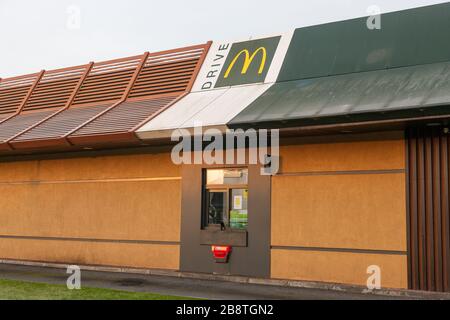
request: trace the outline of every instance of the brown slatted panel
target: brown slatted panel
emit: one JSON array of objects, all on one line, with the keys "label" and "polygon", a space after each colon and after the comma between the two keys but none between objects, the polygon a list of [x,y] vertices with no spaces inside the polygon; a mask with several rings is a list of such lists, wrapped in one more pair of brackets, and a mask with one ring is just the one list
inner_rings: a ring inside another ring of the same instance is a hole
[{"label": "brown slatted panel", "polygon": [[128,58],[99,63],[96,63],[85,80],[74,100],[73,105],[74,106],[93,104],[101,104],[105,102],[115,101],[119,101],[122,97],[142,57],[143,56],[137,56]]},{"label": "brown slatted panel", "polygon": [[147,100],[132,102],[126,102],[119,105],[74,133],[68,138],[80,136],[104,134],[120,132],[126,132],[132,130],[137,125],[173,102],[178,98],[178,95],[171,95]]},{"label": "brown slatted panel", "polygon": [[67,109],[27,132],[12,140],[12,143],[16,142],[33,140],[54,139],[62,137],[68,134],[82,124],[105,110],[112,105],[107,104],[105,105],[99,105]]},{"label": "brown slatted panel", "polygon": [[[32,146],[34,141],[40,141],[39,145],[43,147],[43,141],[52,144],[55,139],[60,143],[59,138],[83,136],[97,136],[103,134],[127,133],[152,116],[163,110],[190,89],[210,45],[209,44],[132,57],[93,64],[86,77],[82,77],[86,66],[81,68],[77,80],[68,78],[68,68],[61,74],[56,71],[47,72],[34,90],[23,111],[35,111],[44,108],[66,107],[53,114],[47,119],[43,118],[13,135],[7,136],[14,139],[8,143],[14,148],[27,148]],[[83,80],[80,87],[74,90],[81,77]],[[131,101],[126,102],[127,96]],[[73,67],[69,72],[74,72]]]},{"label": "brown slatted panel", "polygon": [[146,96],[165,94],[182,93],[186,91],[192,79],[194,73],[201,59],[204,55],[206,50],[206,46],[200,46],[174,51],[150,54],[145,65],[133,87],[128,98],[134,98]]},{"label": "brown slatted panel", "polygon": [[150,54],[141,69],[129,92],[128,98],[134,102],[129,101],[119,104],[99,117],[88,123],[70,135],[71,142],[76,144],[76,138],[90,136],[95,137],[101,135],[124,133],[130,132],[146,120],[162,111],[189,90],[204,59],[210,44],[202,45]]},{"label": "brown slatted panel", "polygon": [[55,70],[46,72],[41,79],[32,93],[21,112],[44,110],[49,109],[61,108],[65,107],[72,94],[84,73],[86,69],[86,65],[77,67]]},{"label": "brown slatted panel", "polygon": [[39,74],[30,75],[6,79],[2,79],[0,83],[0,118],[5,119],[7,115],[13,114],[18,111],[27,95],[33,84],[36,80]]},{"label": "brown slatted panel", "polygon": [[[81,86],[78,86],[74,96],[67,108],[61,110],[48,119],[26,131],[9,142],[13,148],[28,148],[32,147],[34,141],[39,141],[39,146],[59,145],[64,137],[84,124],[95,118],[118,102],[118,101],[91,103],[96,99],[80,105],[74,105],[73,101],[83,95],[82,90],[86,93],[87,88],[92,84],[94,78],[98,89],[108,92],[106,100],[110,100],[110,92],[119,88],[118,86],[111,89],[102,89],[110,85],[110,81],[111,69],[113,73],[118,72],[126,71],[127,75],[131,69],[133,75],[138,73],[134,57],[123,59],[90,65],[88,70],[84,69],[87,73],[82,79]],[[132,78],[120,78],[122,82],[126,80],[122,85],[115,79],[111,80],[127,88],[132,85],[130,83]],[[118,91],[121,95],[119,100],[124,98],[127,90],[119,89],[122,91]],[[138,62],[142,63],[145,56],[141,56]],[[46,143],[42,144],[43,140]]]},{"label": "brown slatted panel", "polygon": [[409,270],[410,288],[417,290],[440,291],[450,292],[450,216],[449,197],[450,140],[443,128],[416,128],[408,130],[408,150],[409,224]]},{"label": "brown slatted panel", "polygon": [[43,111],[39,112],[24,114],[20,114],[0,124],[0,143],[5,142],[29,128],[43,120],[47,117],[54,113],[54,111]]}]

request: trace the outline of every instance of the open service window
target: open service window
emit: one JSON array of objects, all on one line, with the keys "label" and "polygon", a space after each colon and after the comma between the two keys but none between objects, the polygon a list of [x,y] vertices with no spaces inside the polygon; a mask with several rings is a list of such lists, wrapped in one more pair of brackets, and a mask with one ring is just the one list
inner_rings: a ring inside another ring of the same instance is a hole
[{"label": "open service window", "polygon": [[220,227],[222,231],[227,229],[242,230],[246,230],[248,225],[248,169],[234,169],[208,169],[204,171],[204,199],[203,216],[202,220],[204,229]]}]

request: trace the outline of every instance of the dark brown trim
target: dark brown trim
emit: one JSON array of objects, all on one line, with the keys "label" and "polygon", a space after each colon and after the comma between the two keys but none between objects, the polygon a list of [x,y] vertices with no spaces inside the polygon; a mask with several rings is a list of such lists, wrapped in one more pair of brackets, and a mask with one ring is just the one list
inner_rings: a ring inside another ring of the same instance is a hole
[{"label": "dark brown trim", "polygon": [[335,248],[313,247],[309,247],[287,246],[271,246],[271,250],[281,250],[302,251],[306,251],[329,252],[353,253],[362,254],[372,254],[395,255],[407,255],[407,251],[398,251],[384,250],[362,249],[340,248]]},{"label": "dark brown trim", "polygon": [[443,287],[444,291],[450,291],[450,214],[449,193],[450,195],[449,180],[450,157],[449,153],[450,147],[450,140],[447,136],[443,136],[441,140],[441,163],[440,163],[442,171],[441,172],[441,181],[442,195],[441,199],[442,217],[442,253],[443,259],[442,263],[443,271]]},{"label": "dark brown trim", "polygon": [[434,237],[433,232],[433,205],[432,174],[432,156],[431,135],[427,135],[425,138],[425,184],[426,196],[425,201],[426,205],[425,216],[425,224],[426,232],[425,230],[426,240],[426,258],[428,266],[427,275],[427,285],[429,290],[435,291],[434,257],[433,242]]},{"label": "dark brown trim", "polygon": [[228,246],[237,247],[248,247],[248,232],[245,230],[225,230],[223,231],[219,229],[217,230],[211,230],[205,229],[200,231],[200,245],[207,245],[211,246],[216,245]]},{"label": "dark brown trim", "polygon": [[407,134],[407,141],[408,149],[407,153],[408,213],[408,235],[409,269],[410,288],[415,290],[444,291],[450,292],[449,278],[450,270],[449,217],[449,153],[450,149],[448,131],[443,127],[419,127],[408,129]]},{"label": "dark brown trim", "polygon": [[443,291],[442,281],[443,277],[442,270],[442,243],[441,241],[442,237],[441,230],[442,232],[441,203],[441,195],[440,188],[441,190],[440,179],[441,174],[440,161],[441,154],[440,145],[440,140],[439,133],[434,130],[432,140],[432,175],[433,179],[432,184],[433,220],[434,222],[433,226],[434,244],[434,269],[435,277],[434,281],[436,285],[435,290],[438,291]]},{"label": "dark brown trim", "polygon": [[78,238],[56,237],[48,237],[26,236],[18,236],[0,235],[0,239],[28,240],[49,241],[57,241],[76,242],[80,242],[103,243],[109,243],[132,244],[157,245],[180,245],[180,242],[170,241],[161,241],[139,240],[129,240],[107,239],[100,239]]},{"label": "dark brown trim", "polygon": [[412,219],[410,217],[411,212],[410,199],[411,195],[410,180],[411,170],[409,162],[410,160],[410,143],[407,138],[406,131],[404,135],[405,141],[405,161],[406,175],[405,184],[406,206],[406,223],[407,227],[406,231],[407,237],[406,241],[407,245],[407,255],[408,263],[407,267],[408,277],[408,288],[410,289],[413,285],[414,278],[413,269],[411,266],[413,261],[411,257],[412,255],[412,250],[410,240],[409,242],[411,231],[411,223]]}]

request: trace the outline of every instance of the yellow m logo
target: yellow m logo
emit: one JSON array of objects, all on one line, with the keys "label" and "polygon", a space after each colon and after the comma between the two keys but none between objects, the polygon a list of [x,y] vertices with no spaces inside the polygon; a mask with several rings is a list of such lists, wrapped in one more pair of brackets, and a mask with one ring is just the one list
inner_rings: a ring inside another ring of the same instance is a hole
[{"label": "yellow m logo", "polygon": [[264,70],[266,64],[267,56],[267,52],[266,48],[262,47],[259,47],[251,56],[249,50],[245,49],[239,52],[232,61],[227,70],[224,76],[225,79],[229,77],[231,71],[238,60],[243,54],[245,57],[244,63],[241,74],[246,74],[250,66],[258,53],[262,53],[262,59],[259,70],[259,74],[262,74]]}]

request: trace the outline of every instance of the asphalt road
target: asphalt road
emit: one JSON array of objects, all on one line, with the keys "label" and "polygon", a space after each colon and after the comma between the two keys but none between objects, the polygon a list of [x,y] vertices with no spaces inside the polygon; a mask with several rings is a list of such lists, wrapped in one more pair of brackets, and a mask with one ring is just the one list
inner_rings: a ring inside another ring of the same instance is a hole
[{"label": "asphalt road", "polygon": [[[136,292],[147,292],[151,293],[217,300],[354,300],[407,299],[396,297],[349,293],[334,291],[311,289],[282,287],[224,282],[144,275],[87,271],[82,271],[81,282],[83,287],[105,288]],[[23,266],[0,264],[0,279],[4,279],[53,284],[66,284],[67,277],[66,270],[61,269]]]}]

